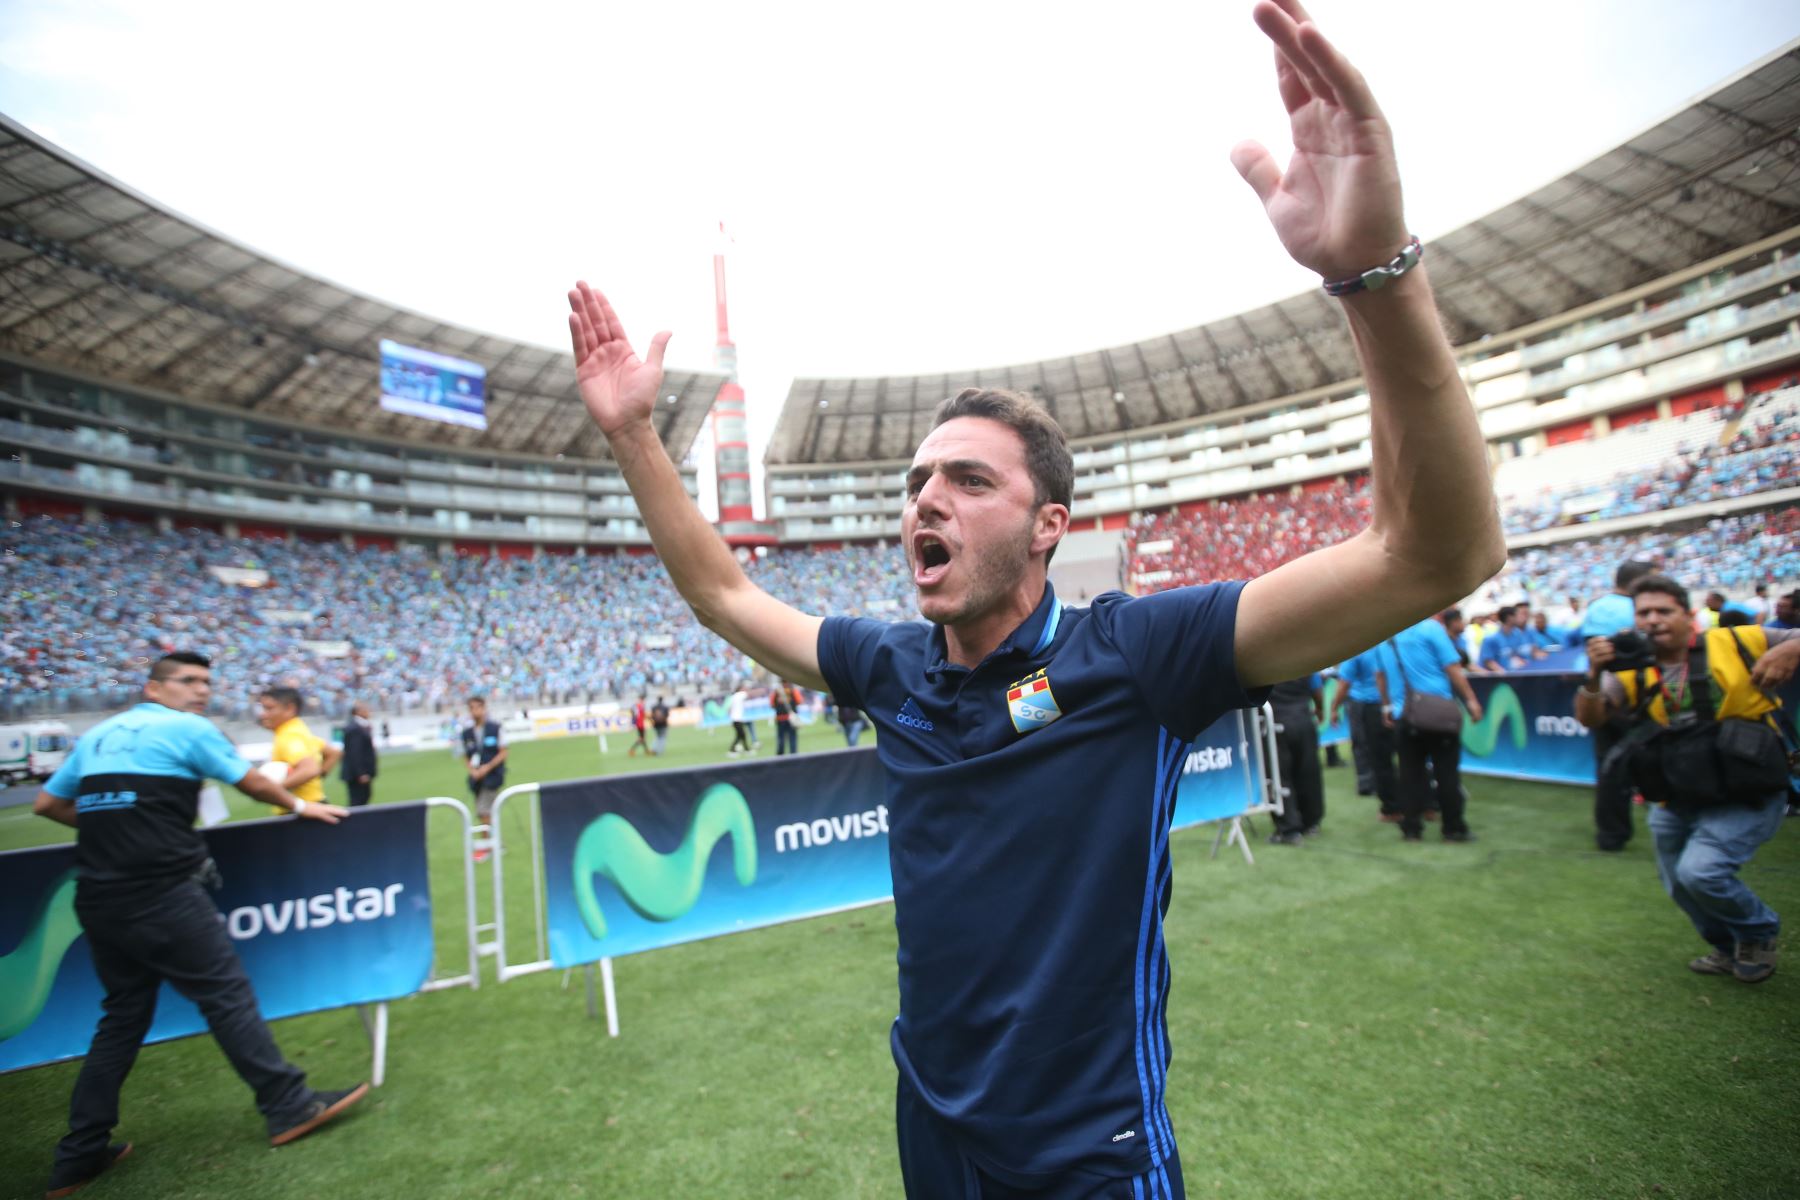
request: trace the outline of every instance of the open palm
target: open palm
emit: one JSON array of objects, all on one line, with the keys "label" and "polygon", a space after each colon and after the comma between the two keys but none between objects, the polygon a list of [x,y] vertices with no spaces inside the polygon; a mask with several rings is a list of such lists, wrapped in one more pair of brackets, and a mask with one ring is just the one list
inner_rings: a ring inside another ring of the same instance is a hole
[{"label": "open palm", "polygon": [[1284,173],[1267,149],[1254,142],[1240,143],[1232,152],[1233,164],[1258,195],[1280,240],[1296,261],[1329,279],[1340,279],[1388,261],[1408,240],[1390,128],[1360,73],[1324,38],[1297,0],[1262,0],[1254,9],[1254,20],[1275,45],[1278,89],[1290,118],[1294,154]]},{"label": "open palm", "polygon": [[590,415],[609,439],[636,421],[649,421],[664,376],[663,359],[670,332],[659,332],[653,337],[647,356],[641,360],[632,348],[614,311],[606,298],[583,281],[568,293],[570,308],[569,326],[580,394]]}]

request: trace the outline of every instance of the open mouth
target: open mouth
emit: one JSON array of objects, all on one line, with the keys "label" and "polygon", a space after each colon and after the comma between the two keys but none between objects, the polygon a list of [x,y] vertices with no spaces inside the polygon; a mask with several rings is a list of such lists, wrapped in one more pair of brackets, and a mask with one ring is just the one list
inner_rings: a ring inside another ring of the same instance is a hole
[{"label": "open mouth", "polygon": [[952,558],[950,547],[935,534],[923,531],[915,534],[913,553],[915,585],[922,588],[932,586],[941,581],[949,568]]}]

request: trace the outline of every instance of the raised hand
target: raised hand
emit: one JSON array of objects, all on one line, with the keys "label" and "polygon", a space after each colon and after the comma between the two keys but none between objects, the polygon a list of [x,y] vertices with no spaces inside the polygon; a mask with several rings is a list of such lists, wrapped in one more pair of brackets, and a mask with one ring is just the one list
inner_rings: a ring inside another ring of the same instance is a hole
[{"label": "raised hand", "polygon": [[664,351],[672,333],[664,331],[653,336],[647,357],[640,360],[632,348],[615,313],[603,294],[591,288],[584,280],[567,294],[571,310],[569,325],[581,399],[592,417],[609,439],[633,423],[649,420],[662,384]]},{"label": "raised hand", "polygon": [[1232,164],[1257,193],[1281,242],[1296,261],[1328,280],[1342,279],[1390,261],[1409,241],[1390,129],[1362,76],[1321,33],[1297,0],[1258,0],[1252,18],[1274,44],[1278,88],[1291,122],[1294,153],[1284,173],[1266,148],[1252,140],[1239,143],[1231,153]]}]

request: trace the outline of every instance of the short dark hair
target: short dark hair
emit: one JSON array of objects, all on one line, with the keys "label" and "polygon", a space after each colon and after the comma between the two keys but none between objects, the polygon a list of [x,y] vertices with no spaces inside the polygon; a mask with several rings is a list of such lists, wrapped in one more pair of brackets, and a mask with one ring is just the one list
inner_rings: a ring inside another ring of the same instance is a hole
[{"label": "short dark hair", "polygon": [[1070,508],[1073,504],[1074,467],[1066,436],[1058,423],[1039,405],[1026,395],[1015,391],[970,387],[940,403],[934,414],[933,429],[957,418],[976,417],[995,421],[1005,425],[1019,435],[1025,444],[1026,465],[1034,483],[1038,503],[1056,503]]},{"label": "short dark hair", "polygon": [[485,706],[487,701],[485,695],[479,694],[471,695],[466,698],[465,704],[481,703]]},{"label": "short dark hair", "polygon": [[[1036,504],[1055,503],[1071,509],[1073,505],[1074,471],[1072,455],[1064,432],[1054,418],[1027,395],[1012,390],[969,387],[940,403],[934,414],[932,429],[958,418],[975,417],[1001,422],[1020,436],[1024,444],[1026,466],[1034,484]],[[1046,564],[1055,555],[1055,545],[1046,553]]]},{"label": "short dark hair", "polygon": [[1496,613],[1496,617],[1500,622],[1504,623],[1510,620],[1516,610],[1516,606],[1510,605],[1504,605],[1499,608]]},{"label": "short dark hair", "polygon": [[148,678],[154,682],[162,682],[172,677],[181,666],[196,666],[210,670],[211,664],[209,658],[194,652],[178,651],[165,654],[153,662]]},{"label": "short dark hair", "polygon": [[1655,572],[1655,567],[1651,562],[1640,559],[1633,559],[1620,564],[1615,573],[1615,588],[1627,594],[1631,594],[1631,588],[1638,580]]},{"label": "short dark hair", "polygon": [[280,705],[291,706],[297,714],[304,711],[304,699],[300,691],[294,688],[285,686],[274,686],[266,689],[260,694]]},{"label": "short dark hair", "polygon": [[1686,588],[1668,576],[1653,573],[1640,577],[1631,587],[1630,594],[1634,600],[1639,596],[1646,593],[1662,594],[1675,599],[1683,610],[1688,610],[1691,606],[1690,596]]}]

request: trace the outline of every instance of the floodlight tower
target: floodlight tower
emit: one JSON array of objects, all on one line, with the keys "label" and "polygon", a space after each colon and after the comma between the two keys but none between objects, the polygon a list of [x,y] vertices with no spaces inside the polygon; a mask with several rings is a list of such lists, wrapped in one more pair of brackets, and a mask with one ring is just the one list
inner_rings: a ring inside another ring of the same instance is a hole
[{"label": "floodlight tower", "polygon": [[727,375],[727,382],[719,389],[712,408],[712,427],[716,470],[719,525],[730,542],[734,530],[747,530],[754,520],[749,462],[745,392],[737,380],[737,359],[728,324],[725,264],[725,255],[729,242],[722,221],[714,261],[717,336],[714,365]]}]

